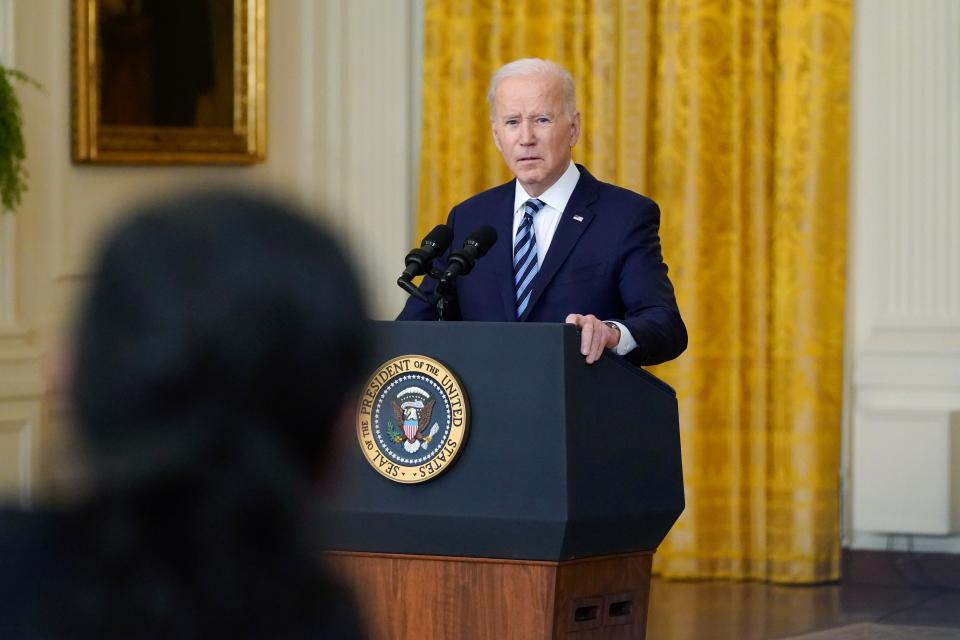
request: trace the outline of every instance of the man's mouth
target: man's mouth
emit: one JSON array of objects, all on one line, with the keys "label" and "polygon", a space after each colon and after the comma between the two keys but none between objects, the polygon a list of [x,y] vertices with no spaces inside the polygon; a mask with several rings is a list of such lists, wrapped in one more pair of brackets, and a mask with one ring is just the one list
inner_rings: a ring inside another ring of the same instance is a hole
[{"label": "man's mouth", "polygon": [[518,162],[523,162],[536,161],[541,159],[540,157],[530,156],[528,157],[523,157],[519,158]]}]

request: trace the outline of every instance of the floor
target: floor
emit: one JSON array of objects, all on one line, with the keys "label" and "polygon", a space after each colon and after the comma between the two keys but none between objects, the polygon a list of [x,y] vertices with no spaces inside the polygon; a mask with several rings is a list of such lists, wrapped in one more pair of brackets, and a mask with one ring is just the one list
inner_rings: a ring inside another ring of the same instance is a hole
[{"label": "floor", "polygon": [[805,640],[960,640],[960,589],[955,587],[881,586],[861,584],[840,584],[806,587],[779,586],[745,582],[724,582],[670,581],[654,578],[651,590],[647,631],[647,640],[757,640],[778,639]]}]

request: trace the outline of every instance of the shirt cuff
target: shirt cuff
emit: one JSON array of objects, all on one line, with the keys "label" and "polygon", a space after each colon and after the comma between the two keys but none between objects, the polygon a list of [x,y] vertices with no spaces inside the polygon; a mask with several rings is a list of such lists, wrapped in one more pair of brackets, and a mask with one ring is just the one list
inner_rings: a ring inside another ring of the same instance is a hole
[{"label": "shirt cuff", "polygon": [[636,348],[638,346],[630,331],[620,322],[610,320],[608,321],[604,321],[616,325],[619,330],[620,335],[620,339],[617,345],[610,350],[614,351],[617,355],[625,355]]}]

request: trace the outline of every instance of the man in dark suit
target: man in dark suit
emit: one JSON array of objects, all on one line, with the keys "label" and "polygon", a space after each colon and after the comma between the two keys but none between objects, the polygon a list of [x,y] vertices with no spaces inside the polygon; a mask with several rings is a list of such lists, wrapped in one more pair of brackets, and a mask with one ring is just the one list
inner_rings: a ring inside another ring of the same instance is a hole
[{"label": "man in dark suit", "polygon": [[[447,223],[454,229],[453,249],[461,246],[469,233],[484,223],[495,228],[499,240],[469,275],[456,281],[447,317],[478,321],[568,322],[581,329],[581,351],[589,364],[599,359],[606,348],[628,357],[634,364],[653,365],[677,357],[686,347],[687,335],[661,253],[659,237],[659,208],[651,199],[597,180],[583,167],[572,163],[572,150],[580,134],[580,114],[576,111],[574,87],[570,74],[557,64],[539,59],[521,59],[505,65],[492,76],[489,94],[494,142],[517,179],[479,194],[453,207]],[[434,308],[412,297],[397,318],[401,320],[433,320]],[[423,288],[432,292],[434,282],[430,280]]]}]

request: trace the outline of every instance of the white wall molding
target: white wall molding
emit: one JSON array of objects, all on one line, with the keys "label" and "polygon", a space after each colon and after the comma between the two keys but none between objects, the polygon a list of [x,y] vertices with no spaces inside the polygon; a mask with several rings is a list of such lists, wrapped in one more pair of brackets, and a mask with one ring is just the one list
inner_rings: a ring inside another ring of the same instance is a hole
[{"label": "white wall molding", "polygon": [[958,502],[960,486],[955,486],[954,465],[950,464],[960,456],[960,414],[939,409],[873,408],[861,407],[854,415],[854,465],[856,482],[853,487],[853,518],[858,530],[866,531],[945,536],[960,531],[960,510],[952,508]]},{"label": "white wall molding", "polygon": [[28,342],[29,334],[20,330],[0,334],[0,404],[9,400],[38,399],[44,394],[44,386],[39,367],[39,355],[35,347]]},{"label": "white wall molding", "polygon": [[28,404],[12,405],[8,404],[0,408],[0,498],[14,497],[20,506],[27,507],[32,504],[35,488],[34,477],[37,464],[36,421],[39,417],[34,407]]},{"label": "white wall molding", "polygon": [[960,536],[947,537],[941,536],[908,535],[892,534],[881,534],[859,531],[854,533],[847,544],[849,548],[857,549],[883,551],[904,551],[925,553],[949,553],[960,554]]},{"label": "white wall molding", "polygon": [[848,517],[847,543],[872,548],[879,534],[925,534],[926,550],[956,550],[960,532],[960,489],[954,489],[952,470],[960,465],[960,436],[954,412],[960,410],[960,180],[960,79],[955,62],[960,58],[960,4],[952,0],[877,0],[855,4],[852,212],[849,333],[853,365],[848,369],[850,417],[845,475],[852,481],[846,492]]}]

